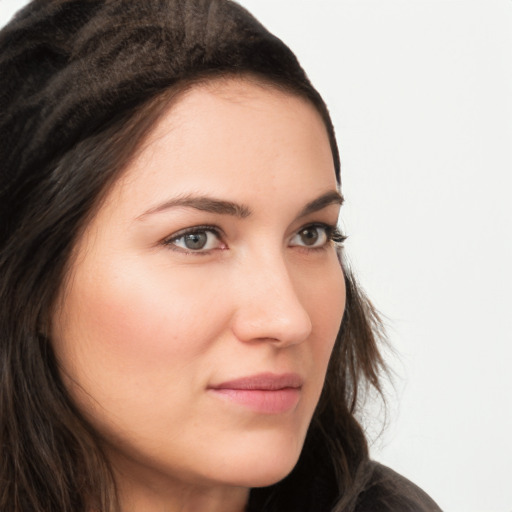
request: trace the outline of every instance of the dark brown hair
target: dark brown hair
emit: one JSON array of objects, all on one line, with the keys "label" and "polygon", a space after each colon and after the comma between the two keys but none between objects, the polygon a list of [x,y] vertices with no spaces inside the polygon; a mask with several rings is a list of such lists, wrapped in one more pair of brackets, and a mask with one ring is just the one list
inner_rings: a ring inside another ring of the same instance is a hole
[{"label": "dark brown hair", "polygon": [[[328,131],[336,172],[339,181],[339,157],[333,127],[325,104],[308,79],[292,52],[239,5],[228,0],[33,0],[0,33],[0,447],[0,510],[19,512],[115,512],[118,508],[113,476],[97,435],[77,410],[61,382],[50,342],[47,336],[49,318],[75,242],[107,188],[117,178],[161,114],[180,93],[195,84],[224,77],[247,77],[307,99],[320,113]],[[377,314],[359,289],[347,265],[343,263],[347,293],[346,310],[329,365],[324,388],[297,465],[287,478],[270,487],[251,491],[250,511],[352,511],[370,476],[367,444],[362,430],[354,416],[361,388],[370,385],[378,389],[382,361],[377,346],[380,324]]]}]

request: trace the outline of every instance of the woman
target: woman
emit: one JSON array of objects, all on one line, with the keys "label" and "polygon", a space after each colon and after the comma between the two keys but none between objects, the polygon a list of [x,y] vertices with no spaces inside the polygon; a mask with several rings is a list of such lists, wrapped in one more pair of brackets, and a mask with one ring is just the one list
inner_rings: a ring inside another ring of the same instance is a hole
[{"label": "woman", "polygon": [[289,49],[239,6],[226,0],[112,1],[57,0],[31,3],[0,33],[1,119],[1,341],[0,428],[2,444],[0,510],[17,511],[280,511],[439,510],[418,487],[369,459],[365,435],[355,418],[360,389],[367,384],[378,389],[383,364],[377,346],[380,322],[341,259],[342,235],[335,229],[341,201],[338,151],[328,110]]}]

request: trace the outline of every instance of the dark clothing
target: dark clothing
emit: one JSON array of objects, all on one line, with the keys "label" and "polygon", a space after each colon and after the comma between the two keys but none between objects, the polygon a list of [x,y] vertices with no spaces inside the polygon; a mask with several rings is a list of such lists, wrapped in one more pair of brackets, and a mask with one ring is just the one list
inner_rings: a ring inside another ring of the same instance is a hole
[{"label": "dark clothing", "polygon": [[254,488],[248,505],[247,512],[442,512],[436,503],[423,491],[419,487],[389,468],[373,461],[369,461],[363,469],[364,477],[360,478],[361,491],[350,496],[339,496],[335,479],[327,472],[323,474],[318,470],[312,480],[310,475],[302,480],[302,485],[297,486],[296,482],[278,495],[274,493],[262,492]]},{"label": "dark clothing", "polygon": [[437,504],[421,489],[410,481],[389,468],[377,463],[372,463],[373,467],[373,474],[364,490],[360,495],[354,512],[440,512],[441,510]]}]

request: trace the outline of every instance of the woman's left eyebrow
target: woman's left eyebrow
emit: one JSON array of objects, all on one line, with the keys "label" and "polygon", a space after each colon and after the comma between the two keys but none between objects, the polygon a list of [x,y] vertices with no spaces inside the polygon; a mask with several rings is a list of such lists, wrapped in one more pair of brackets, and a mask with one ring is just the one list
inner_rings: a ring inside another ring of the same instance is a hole
[{"label": "woman's left eyebrow", "polygon": [[297,218],[303,217],[323,209],[324,208],[333,204],[337,204],[341,206],[343,204],[344,200],[343,196],[337,191],[333,190],[326,193],[313,200],[306,205],[299,214]]}]

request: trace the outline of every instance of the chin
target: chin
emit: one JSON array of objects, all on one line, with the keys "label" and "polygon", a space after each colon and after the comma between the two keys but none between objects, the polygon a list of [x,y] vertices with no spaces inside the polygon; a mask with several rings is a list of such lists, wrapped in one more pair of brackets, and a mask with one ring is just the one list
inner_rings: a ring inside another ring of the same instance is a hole
[{"label": "chin", "polygon": [[297,463],[302,449],[302,441],[290,447],[290,440],[283,440],[277,447],[275,443],[255,443],[248,448],[247,446],[242,449],[230,459],[226,457],[221,471],[226,479],[236,486],[252,488],[255,487],[264,487],[272,485],[285,478],[293,469]]}]

